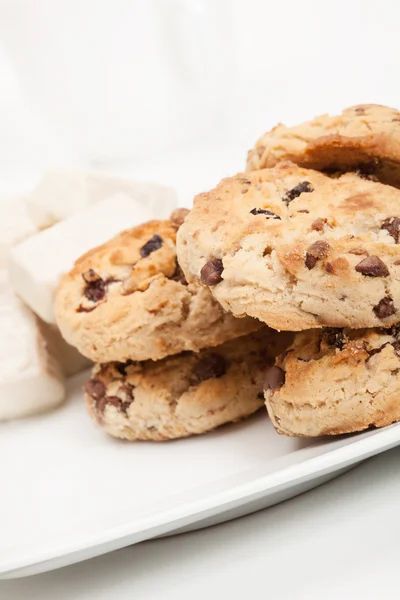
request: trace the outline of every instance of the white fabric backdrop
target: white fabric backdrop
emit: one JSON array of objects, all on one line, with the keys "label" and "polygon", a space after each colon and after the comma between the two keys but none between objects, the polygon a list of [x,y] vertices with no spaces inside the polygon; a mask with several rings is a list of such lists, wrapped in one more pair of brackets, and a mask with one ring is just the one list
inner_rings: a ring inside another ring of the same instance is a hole
[{"label": "white fabric backdrop", "polygon": [[[5,53],[16,37],[19,55],[29,54],[32,42],[45,21],[51,30],[53,44],[43,45],[35,60],[51,65],[46,55],[55,52],[55,41],[63,27],[63,10],[76,11],[74,22],[80,22],[83,5],[87,19],[92,13],[94,23],[101,21],[97,28],[89,27],[83,38],[82,52],[71,52],[80,39],[74,36],[63,47],[71,73],[79,69],[80,59],[91,45],[103,49],[108,20],[117,30],[124,25],[124,32],[142,30],[142,38],[150,40],[131,69],[124,71],[124,89],[129,93],[144,86],[145,74],[165,76],[166,59],[162,51],[157,55],[152,39],[155,34],[152,19],[162,19],[173,42],[183,44],[176,48],[169,78],[168,92],[158,98],[161,105],[167,96],[170,108],[163,116],[172,127],[160,127],[160,115],[154,109],[153,95],[149,92],[148,114],[154,114],[154,129],[161,140],[164,131],[168,152],[159,154],[165,156],[179,145],[179,128],[173,120],[174,92],[177,104],[182,98],[184,84],[196,80],[196,94],[185,96],[185,102],[194,105],[182,120],[187,136],[186,145],[195,144],[202,132],[202,144],[219,143],[242,148],[243,154],[259,134],[279,121],[290,123],[359,102],[373,102],[399,106],[400,37],[398,31],[400,5],[393,0],[382,0],[379,4],[370,0],[304,1],[287,0],[191,0],[65,0],[0,0],[0,175],[4,176],[23,167],[79,161],[79,157],[68,149],[62,137],[55,135],[53,124],[46,119],[46,111],[32,110],[32,96],[21,83]],[[118,23],[115,7],[144,5],[154,7],[140,22]],[[177,85],[181,55],[187,44],[193,55],[205,30],[207,39],[201,51],[208,54],[203,65],[193,57],[186,57],[186,71]],[[109,96],[100,113],[104,129],[113,113],[119,110],[118,93]],[[137,121],[144,105],[133,101],[124,115],[126,125],[120,135]],[[190,7],[191,21],[186,15],[172,24],[164,19],[172,6],[178,12]],[[22,28],[15,26],[16,6],[28,20]],[[80,139],[82,126],[77,118],[75,136],[79,146],[86,143]],[[139,133],[129,137],[129,144],[141,144]],[[50,70],[47,85],[58,85]],[[141,82],[134,78],[140,62]],[[117,69],[123,52],[113,58]],[[201,90],[201,102],[196,105],[197,90]],[[157,144],[152,144],[153,154],[157,156]],[[145,89],[156,91],[156,84]],[[197,26],[197,38],[191,39]],[[35,19],[30,21],[28,8]]]}]

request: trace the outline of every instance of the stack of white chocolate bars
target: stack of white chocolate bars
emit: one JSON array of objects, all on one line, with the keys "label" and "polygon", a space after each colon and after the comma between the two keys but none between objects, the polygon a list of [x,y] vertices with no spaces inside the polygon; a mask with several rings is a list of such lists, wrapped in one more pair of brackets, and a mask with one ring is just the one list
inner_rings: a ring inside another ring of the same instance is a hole
[{"label": "stack of white chocolate bars", "polygon": [[[87,408],[96,423],[110,435],[130,440],[163,440],[203,433],[229,422],[240,420],[261,409],[281,434],[309,437],[355,432],[400,421],[400,188],[400,111],[377,105],[361,105],[290,128],[280,125],[262,136],[249,153],[245,172],[223,179],[215,189],[195,197],[192,210],[176,209],[172,191],[161,187],[109,180],[96,176],[53,174],[21,204],[19,237],[28,238],[12,248],[16,235],[2,249],[2,255],[9,255],[9,280],[4,276],[8,307],[30,334],[24,347],[27,373],[34,363],[35,375],[45,391],[30,384],[20,385],[22,354],[10,334],[7,371],[16,373],[0,417],[11,418],[53,406],[63,399],[60,359],[51,348],[50,335],[62,335],[68,347],[95,363],[84,389]],[[47,354],[37,347],[34,331],[47,323]],[[32,312],[11,294],[10,285]]]}]

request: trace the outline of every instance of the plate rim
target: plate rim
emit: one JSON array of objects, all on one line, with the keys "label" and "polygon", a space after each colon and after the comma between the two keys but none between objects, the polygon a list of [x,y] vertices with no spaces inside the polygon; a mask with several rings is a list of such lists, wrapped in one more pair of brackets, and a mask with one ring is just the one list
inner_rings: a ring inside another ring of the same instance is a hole
[{"label": "plate rim", "polygon": [[[365,437],[355,437],[349,443],[267,474],[190,501],[183,505],[168,508],[140,518],[115,525],[91,534],[80,540],[45,548],[42,552],[28,552],[0,563],[0,578],[37,565],[52,561],[90,549],[98,548],[116,541],[164,528],[167,533],[169,526],[197,515],[203,515],[218,507],[227,507],[246,498],[250,500],[266,492],[273,492],[332,471],[340,467],[359,462],[400,444],[400,423],[396,423],[382,429],[378,429]],[[138,542],[148,538],[137,539]]]}]

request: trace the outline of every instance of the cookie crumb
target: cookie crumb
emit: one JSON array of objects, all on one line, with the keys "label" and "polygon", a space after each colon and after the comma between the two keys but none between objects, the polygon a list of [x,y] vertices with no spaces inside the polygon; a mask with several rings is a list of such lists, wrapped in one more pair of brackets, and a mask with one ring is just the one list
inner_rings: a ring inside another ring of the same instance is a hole
[{"label": "cookie crumb", "polygon": [[82,275],[82,277],[87,284],[92,284],[102,279],[91,267],[89,270],[85,271]]},{"label": "cookie crumb", "polygon": [[368,256],[369,255],[368,251],[363,248],[359,247],[349,250],[349,254],[358,255],[364,255]]},{"label": "cookie crumb", "polygon": [[326,219],[318,218],[312,223],[311,228],[316,231],[321,232],[323,231],[326,223]]}]

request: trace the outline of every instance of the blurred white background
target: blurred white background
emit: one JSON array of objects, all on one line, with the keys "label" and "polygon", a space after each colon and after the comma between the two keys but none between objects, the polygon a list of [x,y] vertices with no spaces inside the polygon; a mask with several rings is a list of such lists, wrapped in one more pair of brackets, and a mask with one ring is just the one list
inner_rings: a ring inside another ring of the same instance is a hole
[{"label": "blurred white background", "polygon": [[398,34],[399,5],[393,1],[351,0],[324,1],[268,0],[34,0],[0,0],[0,157],[1,197],[48,166],[65,164],[87,166],[139,175],[181,186],[180,178],[194,183],[182,185],[182,193],[192,193],[199,186],[243,167],[247,149],[264,131],[280,121],[290,124],[326,112],[336,112],[353,103],[370,102],[399,106],[400,38]]}]

